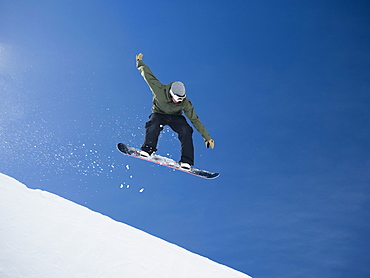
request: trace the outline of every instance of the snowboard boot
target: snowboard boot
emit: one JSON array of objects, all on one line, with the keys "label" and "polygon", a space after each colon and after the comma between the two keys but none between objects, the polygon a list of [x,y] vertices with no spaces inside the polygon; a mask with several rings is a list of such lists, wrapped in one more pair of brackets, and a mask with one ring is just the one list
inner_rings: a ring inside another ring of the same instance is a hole
[{"label": "snowboard boot", "polygon": [[190,164],[185,162],[180,162],[180,167],[185,170],[190,170],[191,168]]},{"label": "snowboard boot", "polygon": [[140,150],[139,149],[139,154],[143,157],[147,158],[151,156],[151,155],[157,151],[157,149],[150,146],[146,144],[143,144]]},{"label": "snowboard boot", "polygon": [[139,150],[139,155],[142,157],[146,158],[151,157],[149,156],[152,155],[147,152],[143,150]]}]

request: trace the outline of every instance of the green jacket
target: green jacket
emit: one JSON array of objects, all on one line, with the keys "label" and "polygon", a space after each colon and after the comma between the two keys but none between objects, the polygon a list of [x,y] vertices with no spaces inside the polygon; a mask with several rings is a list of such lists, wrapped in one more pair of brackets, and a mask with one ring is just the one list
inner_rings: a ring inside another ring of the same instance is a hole
[{"label": "green jacket", "polygon": [[198,115],[194,112],[194,108],[190,100],[186,97],[183,101],[178,103],[174,103],[170,94],[169,91],[173,82],[167,85],[162,84],[154,75],[149,68],[142,60],[137,60],[137,67],[143,77],[149,86],[153,94],[153,103],[152,112],[164,114],[178,115],[182,115],[182,111],[201,135],[206,142],[211,139],[210,135],[204,126],[200,121]]}]

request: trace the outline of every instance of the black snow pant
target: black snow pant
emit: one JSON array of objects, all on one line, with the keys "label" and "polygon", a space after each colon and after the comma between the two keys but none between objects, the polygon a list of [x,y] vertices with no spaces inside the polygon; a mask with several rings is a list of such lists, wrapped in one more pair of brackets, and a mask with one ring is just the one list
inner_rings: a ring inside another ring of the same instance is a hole
[{"label": "black snow pant", "polygon": [[180,161],[183,162],[189,163],[190,165],[194,165],[194,151],[192,135],[193,131],[192,127],[188,124],[184,116],[180,115],[174,115],[166,114],[154,113],[149,116],[150,120],[145,125],[146,130],[144,143],[141,148],[143,150],[151,154],[156,151],[158,140],[160,133],[165,125],[168,125],[174,131],[178,134],[178,138],[181,143],[181,157]]}]

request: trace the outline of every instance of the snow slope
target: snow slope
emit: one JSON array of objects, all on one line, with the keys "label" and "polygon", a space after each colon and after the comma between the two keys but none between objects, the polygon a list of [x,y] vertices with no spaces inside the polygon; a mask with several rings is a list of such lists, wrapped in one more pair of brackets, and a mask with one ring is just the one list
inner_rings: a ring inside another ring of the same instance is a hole
[{"label": "snow slope", "polygon": [[246,278],[250,276],[219,264],[134,228],[88,209],[58,196],[44,191],[31,189],[4,174],[0,174],[0,278],[27,277],[50,278],[64,277],[71,278],[75,277],[128,278],[201,278]]}]

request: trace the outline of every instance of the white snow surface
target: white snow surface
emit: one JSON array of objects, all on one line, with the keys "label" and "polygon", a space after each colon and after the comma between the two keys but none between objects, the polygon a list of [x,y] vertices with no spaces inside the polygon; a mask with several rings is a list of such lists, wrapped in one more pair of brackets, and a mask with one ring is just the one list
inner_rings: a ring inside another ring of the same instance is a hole
[{"label": "white snow surface", "polygon": [[79,277],[88,278],[188,278],[245,278],[249,276],[186,250],[182,248],[122,223],[115,221],[108,217],[46,191],[30,189],[21,183],[10,177],[0,173],[0,278],[31,277],[44,278],[57,277],[70,278]]}]

